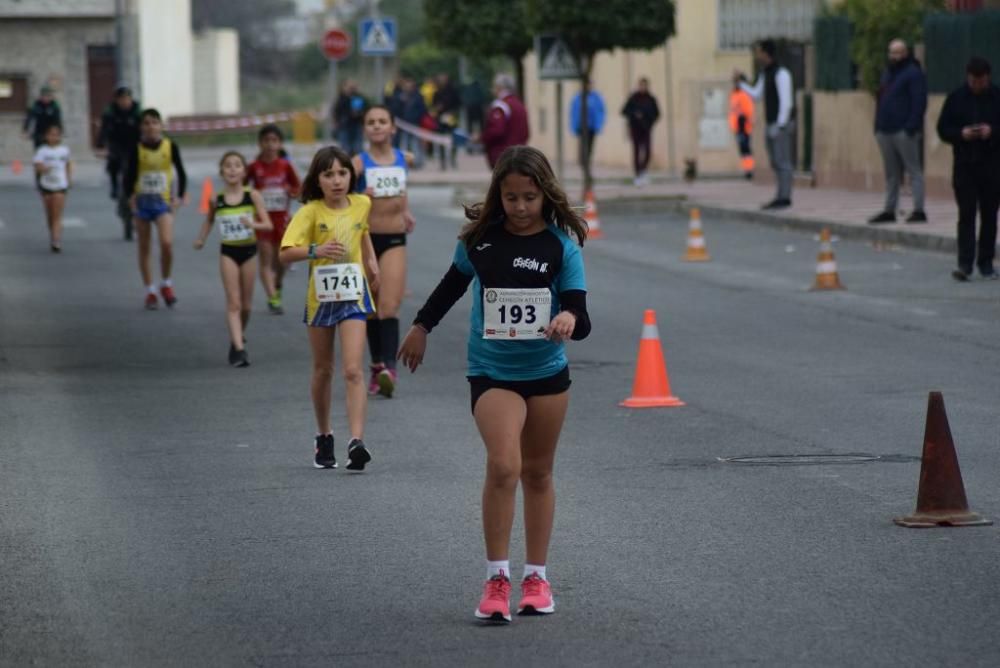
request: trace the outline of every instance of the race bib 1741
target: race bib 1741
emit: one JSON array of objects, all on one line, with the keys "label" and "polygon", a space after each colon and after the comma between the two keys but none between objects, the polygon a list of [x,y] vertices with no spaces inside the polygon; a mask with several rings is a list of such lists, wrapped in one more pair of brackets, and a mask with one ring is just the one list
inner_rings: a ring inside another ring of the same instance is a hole
[{"label": "race bib 1741", "polygon": [[365,278],[360,264],[354,263],[337,263],[316,266],[313,271],[313,279],[315,295],[319,302],[354,302],[360,300],[364,294]]},{"label": "race bib 1741", "polygon": [[485,288],[483,299],[483,310],[484,316],[483,339],[523,340],[544,338],[544,333],[550,322],[552,296],[549,288],[524,289]]},{"label": "race bib 1741", "polygon": [[287,211],[289,198],[287,192],[284,188],[266,188],[260,191],[267,211]]},{"label": "race bib 1741", "polygon": [[231,243],[235,242],[246,241],[255,238],[254,230],[243,222],[249,219],[249,214],[229,214],[227,215],[217,215],[215,219],[219,226],[220,234],[223,241]]},{"label": "race bib 1741", "polygon": [[373,189],[373,197],[380,198],[399,196],[406,191],[406,171],[401,167],[394,166],[390,167],[375,167],[366,169],[365,174],[367,184]]},{"label": "race bib 1741", "polygon": [[167,174],[163,172],[147,172],[140,175],[139,191],[143,194],[161,194],[167,189]]}]

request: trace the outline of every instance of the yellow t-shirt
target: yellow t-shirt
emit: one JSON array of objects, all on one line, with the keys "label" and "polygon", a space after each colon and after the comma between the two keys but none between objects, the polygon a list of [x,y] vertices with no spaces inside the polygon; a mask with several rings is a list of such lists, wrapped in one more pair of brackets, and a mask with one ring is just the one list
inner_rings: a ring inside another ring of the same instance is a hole
[{"label": "yellow t-shirt", "polygon": [[[342,209],[331,209],[321,200],[311,201],[299,209],[289,223],[281,241],[281,248],[298,247],[307,247],[311,244],[321,245],[330,241],[338,241],[347,248],[347,255],[338,262],[345,263],[356,263],[364,269],[362,251],[362,242],[369,229],[368,217],[372,202],[368,196],[359,194],[349,194],[348,199],[349,205]],[[337,263],[325,257],[309,261],[309,279],[306,306],[306,323],[312,325],[331,325],[336,323],[330,321],[331,314],[324,312],[340,302],[318,302],[314,284],[314,267]],[[362,297],[355,305],[358,310],[350,309],[355,313],[374,313],[374,306],[366,279]]]}]

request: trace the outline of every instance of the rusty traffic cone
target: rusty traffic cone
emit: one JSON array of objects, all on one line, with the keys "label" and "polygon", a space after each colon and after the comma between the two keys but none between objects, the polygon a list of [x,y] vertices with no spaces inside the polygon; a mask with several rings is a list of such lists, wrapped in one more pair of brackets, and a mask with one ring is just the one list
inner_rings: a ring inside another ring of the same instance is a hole
[{"label": "rusty traffic cone", "polygon": [[203,214],[208,214],[210,210],[211,202],[214,192],[213,183],[211,177],[206,177],[203,182],[201,193],[199,208],[199,212]]},{"label": "rusty traffic cone", "polygon": [[631,396],[620,403],[621,406],[635,408],[685,406],[684,402],[672,395],[659,336],[655,313],[651,308],[644,311],[644,321],[637,360],[635,377]]},{"label": "rusty traffic cone", "polygon": [[816,278],[811,290],[815,291],[847,289],[840,282],[833,250],[830,232],[828,228],[822,228],[820,235],[820,248],[817,259]]},{"label": "rusty traffic cone", "polygon": [[687,262],[705,262],[710,260],[703,235],[699,208],[691,208],[689,216],[689,227],[686,252],[682,259]]},{"label": "rusty traffic cone", "polygon": [[22,173],[23,169],[22,161],[18,159],[14,159],[12,163],[11,168],[14,175],[19,175]]},{"label": "rusty traffic cone", "polygon": [[895,524],[910,528],[928,528],[938,526],[971,526],[992,525],[992,521],[970,511],[941,392],[931,392],[929,396],[916,511],[911,515],[894,519]]},{"label": "rusty traffic cone", "polygon": [[588,227],[587,240],[600,239],[604,237],[601,227],[595,199],[592,190],[587,190],[585,197],[585,204],[584,219],[587,223]]}]

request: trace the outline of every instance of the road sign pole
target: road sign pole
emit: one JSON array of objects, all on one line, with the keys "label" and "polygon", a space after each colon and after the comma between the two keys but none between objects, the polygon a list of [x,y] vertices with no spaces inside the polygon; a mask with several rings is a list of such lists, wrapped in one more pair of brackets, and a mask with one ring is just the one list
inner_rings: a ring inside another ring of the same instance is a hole
[{"label": "road sign pole", "polygon": [[374,60],[374,76],[376,87],[375,99],[382,103],[385,96],[385,85],[383,67],[383,56],[376,56]]},{"label": "road sign pole", "polygon": [[333,137],[335,129],[334,125],[333,114],[338,93],[338,64],[336,60],[330,60],[328,74],[328,105],[324,105],[327,110],[326,117],[321,125],[326,129],[326,136],[323,138],[324,142]]},{"label": "road sign pole", "polygon": [[557,166],[557,175],[560,181],[565,181],[564,149],[563,140],[563,83],[561,79],[556,81],[556,110],[555,115]]}]

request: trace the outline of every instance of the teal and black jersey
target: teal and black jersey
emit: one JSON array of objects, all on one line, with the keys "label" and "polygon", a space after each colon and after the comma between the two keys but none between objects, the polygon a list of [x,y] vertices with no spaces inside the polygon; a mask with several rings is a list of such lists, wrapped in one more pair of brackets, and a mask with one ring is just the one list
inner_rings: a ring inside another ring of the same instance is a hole
[{"label": "teal and black jersey", "polygon": [[473,295],[468,346],[468,376],[484,376],[498,380],[532,380],[549,377],[561,371],[567,364],[563,343],[550,341],[540,335],[550,320],[563,310],[571,310],[578,319],[573,339],[582,339],[589,333],[590,325],[586,309],[586,284],[581,250],[569,236],[552,224],[537,234],[522,236],[509,233],[499,221],[489,228],[476,244],[468,248],[460,241],[455,251],[452,267],[418,314],[416,321],[430,331],[472,283]]}]

